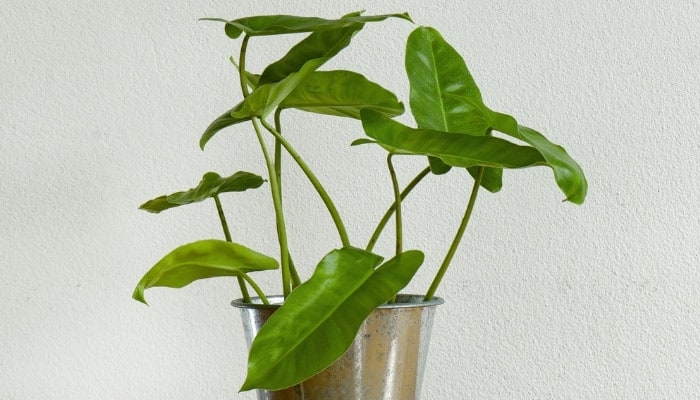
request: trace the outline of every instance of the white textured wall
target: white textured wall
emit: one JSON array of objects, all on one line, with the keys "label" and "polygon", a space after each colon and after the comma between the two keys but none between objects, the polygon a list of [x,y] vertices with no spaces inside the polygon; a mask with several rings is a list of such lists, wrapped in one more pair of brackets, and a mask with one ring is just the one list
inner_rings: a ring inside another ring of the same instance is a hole
[{"label": "white textured wall", "polygon": [[[234,103],[237,84],[227,58],[237,50],[216,24],[195,21],[202,16],[238,17],[251,14],[294,13],[332,17],[365,7],[369,13],[409,11],[418,24],[434,25],[466,58],[488,102],[565,145],[587,172],[591,191],[584,207],[564,204],[547,170],[508,172],[505,189],[499,195],[482,194],[468,236],[440,293],[449,301],[439,311],[424,389],[424,399],[697,399],[700,392],[699,164],[700,138],[699,30],[700,6],[697,1],[412,1],[261,1],[155,2],[130,1],[67,2],[4,0],[0,13],[0,399],[252,399],[252,394],[235,394],[243,379],[245,352],[237,314],[228,304],[237,291],[232,281],[199,282],[183,290],[152,290],[148,308],[130,299],[131,291],[143,272],[170,248],[187,241],[221,235],[211,204],[152,215],[136,210],[149,197],[192,186],[206,170],[230,173],[242,168],[263,173],[254,142],[240,127],[216,138],[204,153],[197,148],[199,134],[209,121]],[[363,243],[391,196],[381,154],[369,148],[346,149],[362,131],[353,121],[288,117],[288,133],[336,198],[357,243]],[[453,179],[431,179],[406,205],[409,246],[424,248],[429,259],[410,291],[423,291],[449,239],[465,201],[469,185]],[[368,26],[332,66],[350,65],[407,99],[407,84],[402,71],[402,46],[412,26],[400,20]],[[286,194],[294,250],[305,271],[337,242],[328,218],[303,178],[290,169]],[[272,254],[276,251],[266,189],[226,202],[239,241]],[[404,182],[420,166],[403,160],[399,168]],[[256,40],[251,51],[262,51],[266,46]],[[261,280],[274,286],[272,275]]]}]

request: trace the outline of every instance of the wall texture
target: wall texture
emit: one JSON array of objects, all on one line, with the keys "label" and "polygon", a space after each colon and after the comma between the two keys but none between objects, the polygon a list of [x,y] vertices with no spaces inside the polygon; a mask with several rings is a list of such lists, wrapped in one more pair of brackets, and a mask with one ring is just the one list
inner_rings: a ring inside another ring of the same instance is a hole
[{"label": "wall texture", "polygon": [[[697,1],[409,1],[310,1],[66,2],[5,0],[0,8],[0,306],[0,399],[253,399],[252,393],[236,394],[244,376],[245,350],[237,314],[228,304],[238,294],[234,282],[222,279],[196,283],[182,290],[152,290],[149,308],[130,299],[131,291],[143,272],[175,245],[220,235],[213,207],[207,204],[152,216],[136,209],[145,199],[195,185],[204,171],[264,170],[248,130],[237,127],[214,139],[206,152],[197,149],[198,136],[211,120],[238,101],[236,80],[228,58],[238,46],[224,36],[221,25],[196,19],[279,13],[333,17],[362,8],[373,14],[408,10],[418,24],[433,25],[464,55],[488,103],[565,145],[587,172],[591,192],[583,207],[563,203],[548,170],[509,171],[503,193],[481,195],[468,235],[439,294],[448,300],[438,314],[424,387],[424,399],[692,399],[700,393],[700,333],[699,208],[700,98],[698,34],[700,7]],[[346,146],[362,132],[357,122],[288,114],[288,134],[325,182],[350,225],[350,237],[363,244],[392,195],[379,151]],[[428,261],[408,291],[424,291],[468,197],[469,184],[455,176],[429,180],[406,205],[407,246],[424,248]],[[408,87],[402,71],[403,46],[412,26],[402,20],[368,26],[329,68],[353,67],[407,99]],[[290,167],[286,196],[293,247],[305,274],[337,242],[330,222],[302,175]],[[277,252],[266,188],[225,202],[239,240],[270,254]],[[250,46],[271,61],[283,50],[262,39]],[[398,172],[405,183],[422,165],[401,159]],[[277,276],[265,276],[260,280],[274,290]],[[251,60],[251,68],[260,68],[264,61]],[[388,240],[379,249],[390,252]]]}]

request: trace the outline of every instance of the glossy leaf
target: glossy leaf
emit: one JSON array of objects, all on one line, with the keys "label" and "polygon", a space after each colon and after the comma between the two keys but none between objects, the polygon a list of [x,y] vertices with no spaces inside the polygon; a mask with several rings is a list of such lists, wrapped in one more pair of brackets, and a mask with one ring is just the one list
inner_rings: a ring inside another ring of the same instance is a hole
[{"label": "glossy leaf", "polygon": [[259,187],[263,184],[264,180],[260,176],[247,172],[239,171],[226,178],[223,178],[215,172],[206,172],[199,184],[195,187],[186,191],[171,194],[157,197],[146,202],[139,208],[153,213],[158,213],[164,210],[196,202],[200,202],[219,194],[229,192],[238,192]]},{"label": "glossy leaf", "polygon": [[408,127],[381,114],[371,110],[363,110],[361,114],[363,127],[367,135],[374,139],[390,152],[397,154],[406,154],[432,156],[440,159],[447,164],[456,167],[469,167],[482,166],[500,168],[520,168],[546,164],[544,159],[538,151],[531,147],[518,145],[502,139],[490,136],[475,136],[462,133],[445,132],[427,129],[416,129]]},{"label": "glossy leaf", "polygon": [[[326,30],[314,32],[291,48],[283,58],[267,66],[261,75],[260,84],[279,82],[292,73],[299,71],[307,61],[321,57],[333,57],[350,44],[352,38],[357,32],[363,28],[364,24],[360,23],[355,23],[343,28]],[[348,15],[349,16],[359,16],[360,12]]]},{"label": "glossy leaf", "polygon": [[566,195],[566,200],[578,204],[582,204],[586,198],[588,184],[582,169],[577,162],[570,157],[564,148],[550,141],[540,133],[530,128],[518,124],[516,120],[511,116],[495,112],[489,110],[489,119],[491,125],[494,129],[526,142],[538,150],[552,167],[556,182],[560,188]]},{"label": "glossy leaf", "polygon": [[[410,106],[418,127],[427,129],[476,135],[485,135],[489,129],[488,120],[469,103],[462,100],[467,97],[481,104],[481,93],[468,69],[464,60],[451,45],[450,46],[434,28],[422,27],[413,31],[407,41],[405,64],[410,84]],[[502,169],[486,168],[481,185],[491,192],[498,192],[502,186]],[[429,157],[432,172],[438,174],[447,172],[450,168],[438,158]],[[469,172],[475,177],[476,168],[470,168]]]},{"label": "glossy leaf", "polygon": [[318,373],[340,357],[350,346],[360,326],[372,310],[390,299],[409,282],[423,261],[423,254],[418,251],[406,251],[374,270],[381,261],[381,257],[357,248],[346,247],[330,253],[321,261],[311,278],[292,292],[280,309],[273,314],[257,335],[250,349],[247,378],[241,390],[257,388],[276,390],[294,385]]},{"label": "glossy leaf", "polygon": [[218,240],[211,239],[190,243],[177,248],[168,254],[151,268],[138,283],[132,295],[134,299],[147,304],[144,295],[145,290],[152,287],[162,287],[181,288],[197,280],[215,277],[230,276],[237,276],[242,272],[246,273],[256,271],[276,269],[279,265],[275,259],[256,252],[239,244]]},{"label": "glossy leaf", "polygon": [[227,127],[243,122],[250,121],[251,117],[250,115],[241,117],[233,117],[232,113],[242,108],[244,104],[240,103],[237,106],[226,112],[213,121],[205,130],[200,139],[199,144],[200,148],[203,149],[211,138],[221,130]]},{"label": "glossy leaf", "polygon": [[393,17],[412,21],[407,13],[370,16],[361,16],[359,12],[335,20],[331,20],[315,17],[307,17],[288,15],[270,15],[246,17],[230,21],[224,19],[214,18],[204,18],[204,20],[226,22],[225,32],[231,39],[236,39],[243,33],[252,36],[274,35],[313,32],[334,29],[341,29],[357,23],[376,22]]},{"label": "glossy leaf", "polygon": [[367,79],[360,74],[349,71],[316,71],[308,76],[295,90],[280,103],[280,108],[294,108],[310,112],[360,119],[360,109],[368,108],[382,113],[389,116],[395,116],[403,113],[403,106],[394,94],[381,86]]}]

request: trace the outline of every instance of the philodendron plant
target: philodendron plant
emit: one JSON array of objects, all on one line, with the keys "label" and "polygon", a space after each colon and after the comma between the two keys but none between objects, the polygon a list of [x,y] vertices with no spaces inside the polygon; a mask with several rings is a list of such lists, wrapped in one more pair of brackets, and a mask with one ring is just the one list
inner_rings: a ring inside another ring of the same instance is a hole
[{"label": "philodendron plant", "polygon": [[[401,203],[424,178],[456,171],[461,181],[463,168],[473,177],[473,188],[459,227],[430,287],[426,289],[425,299],[432,299],[448,268],[466,228],[480,188],[497,193],[501,188],[504,169],[544,166],[551,168],[556,182],[568,202],[582,204],[588,186],[581,168],[564,150],[533,129],[521,125],[511,116],[488,108],[462,57],[431,27],[419,27],[408,36],[404,65],[410,82],[410,107],[417,126],[412,128],[392,119],[405,111],[403,105],[393,93],[351,70],[320,70],[323,65],[342,50],[367,23],[390,19],[412,21],[407,14],[365,16],[359,11],[334,20],[282,15],[248,17],[224,22],[227,36],[241,41],[239,55],[231,60],[238,72],[241,100],[206,127],[199,144],[202,149],[224,128],[245,123],[251,126],[252,139],[258,142],[265,165],[279,245],[279,259],[259,253],[232,240],[219,198],[220,194],[256,188],[265,183],[262,177],[243,171],[226,178],[208,172],[196,188],[149,200],[140,208],[154,212],[213,198],[224,233],[224,240],[206,239],[178,247],[155,264],[138,284],[132,297],[145,303],[144,290],[157,286],[180,288],[196,280],[224,276],[237,277],[244,301],[251,302],[249,288],[266,304],[266,293],[250,275],[258,271],[280,268],[284,303],[257,335],[250,349],[247,378],[241,390],[257,388],[276,390],[294,385],[325,369],[346,351],[364,319],[379,305],[393,301],[398,292],[407,285],[423,261],[423,252],[403,249]],[[366,246],[350,240],[342,217],[323,186],[282,130],[282,113],[291,108],[308,112],[358,119],[366,136],[351,143],[377,145],[386,150],[389,187],[394,198]],[[283,204],[281,153],[286,152],[307,177],[329,211],[338,233],[340,246],[321,259],[311,276],[304,281],[292,260],[294,238],[288,238]],[[250,41],[261,36],[301,34],[307,35],[258,75],[246,69]],[[402,189],[393,170],[393,158],[399,156],[416,156],[426,167]],[[395,222],[395,251],[387,262],[371,251],[392,215]],[[508,141],[496,133],[516,140]],[[239,136],[235,140],[251,139]]]}]

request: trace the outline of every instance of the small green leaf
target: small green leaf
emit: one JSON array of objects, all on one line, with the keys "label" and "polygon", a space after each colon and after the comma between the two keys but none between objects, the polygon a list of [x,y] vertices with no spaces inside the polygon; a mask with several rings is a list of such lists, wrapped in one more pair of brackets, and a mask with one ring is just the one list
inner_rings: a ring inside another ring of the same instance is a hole
[{"label": "small green leaf", "polygon": [[375,140],[392,153],[432,156],[440,159],[447,164],[456,167],[467,167],[483,166],[499,168],[520,168],[546,164],[544,159],[537,150],[528,146],[520,146],[502,139],[490,136],[475,136],[462,133],[455,133],[426,129],[413,129],[372,110],[362,110],[362,123],[366,134]]},{"label": "small green leaf", "polygon": [[403,113],[403,106],[394,94],[359,74],[351,71],[341,71],[316,71],[311,74],[280,103],[280,108],[294,108],[310,112],[360,119],[360,109],[369,108],[389,116],[396,116]]},{"label": "small green leaf", "polygon": [[197,280],[215,277],[232,276],[255,271],[278,269],[278,264],[275,259],[256,252],[239,244],[218,240],[211,239],[190,243],[177,248],[168,254],[151,268],[142,278],[137,285],[132,295],[134,299],[147,304],[144,295],[145,290],[152,287],[162,287],[181,288]]},{"label": "small green leaf", "polygon": [[224,178],[213,172],[206,172],[197,187],[182,192],[178,192],[168,195],[160,196],[146,202],[139,207],[142,209],[154,213],[158,213],[167,209],[202,201],[219,194],[229,192],[238,192],[259,187],[264,181],[260,176],[247,172],[239,171],[228,177]]},{"label": "small green leaf", "polygon": [[230,21],[218,18],[204,18],[201,20],[217,21],[226,23],[225,31],[230,38],[235,39],[239,37],[243,32],[250,36],[276,35],[322,31],[324,30],[344,28],[357,23],[376,22],[394,17],[407,20],[412,22],[407,13],[399,14],[392,14],[372,16],[361,16],[360,13],[353,13],[336,20],[331,20],[315,17],[307,17],[288,15],[274,15],[254,16],[242,18]]},{"label": "small green leaf", "polygon": [[357,248],[345,247],[330,253],[322,260],[311,278],[293,291],[285,301],[284,305],[271,316],[256,337],[250,349],[247,378],[241,390],[257,388],[276,390],[292,386],[318,373],[340,357],[350,346],[360,326],[372,310],[390,299],[409,282],[423,261],[423,254],[418,251],[406,251],[374,270],[381,261],[381,257]]}]

